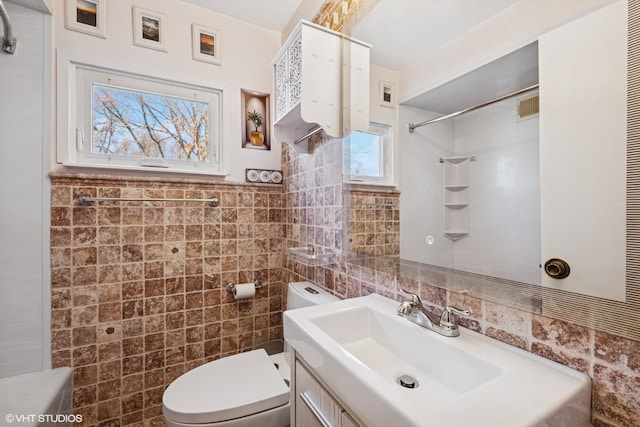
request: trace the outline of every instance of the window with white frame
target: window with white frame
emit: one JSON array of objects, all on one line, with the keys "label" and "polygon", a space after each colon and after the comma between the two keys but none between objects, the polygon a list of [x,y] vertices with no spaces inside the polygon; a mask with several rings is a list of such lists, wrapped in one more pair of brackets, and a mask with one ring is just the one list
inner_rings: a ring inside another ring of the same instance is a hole
[{"label": "window with white frame", "polygon": [[390,126],[371,122],[368,132],[356,131],[351,132],[345,140],[344,147],[344,169],[347,181],[369,184],[393,185],[392,162],[392,130]]},{"label": "window with white frame", "polygon": [[[69,97],[62,97],[68,104],[58,106],[65,108],[67,113],[66,126],[59,121],[58,154],[59,161],[68,166],[103,167],[121,169],[159,168],[165,171],[210,174],[222,174],[221,149],[223,135],[222,122],[222,89],[209,87],[109,69],[68,61],[66,65],[69,79],[62,79]],[[59,79],[58,92],[65,89]]]}]

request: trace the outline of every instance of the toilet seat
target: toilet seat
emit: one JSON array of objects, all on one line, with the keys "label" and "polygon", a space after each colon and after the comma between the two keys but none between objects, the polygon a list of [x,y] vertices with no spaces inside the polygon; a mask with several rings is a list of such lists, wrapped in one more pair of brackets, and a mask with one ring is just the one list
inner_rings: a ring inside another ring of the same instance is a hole
[{"label": "toilet seat", "polygon": [[289,403],[289,389],[268,355],[263,349],[260,349],[219,359],[196,368],[184,374],[170,384],[163,396],[163,411],[166,418],[179,423],[192,424],[201,424],[219,422],[247,416]]}]

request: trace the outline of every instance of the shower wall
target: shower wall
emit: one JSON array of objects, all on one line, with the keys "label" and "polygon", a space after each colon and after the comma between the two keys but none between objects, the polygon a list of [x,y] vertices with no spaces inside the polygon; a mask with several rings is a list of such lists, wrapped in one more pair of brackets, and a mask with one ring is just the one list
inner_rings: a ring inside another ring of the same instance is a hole
[{"label": "shower wall", "polygon": [[[517,121],[517,99],[510,99],[459,117],[452,120],[422,127],[401,143],[402,157],[409,160],[401,170],[403,189],[401,196],[401,258],[533,284],[540,284],[539,130],[537,117],[521,121]],[[445,187],[445,168],[452,166],[439,161],[441,157],[469,155],[476,159],[465,162],[469,171],[467,207],[453,210],[444,206],[447,196]],[[442,235],[448,225],[445,218],[452,214],[469,214],[468,235],[454,241]],[[414,108],[402,107],[400,120],[409,122],[437,116]],[[427,236],[433,236],[433,244],[426,244]]]},{"label": "shower wall", "polygon": [[0,378],[50,367],[49,339],[48,245],[43,224],[48,216],[48,187],[45,170],[48,165],[48,106],[50,98],[48,82],[49,34],[51,16],[7,2],[6,6],[13,24],[14,33],[18,40],[16,53],[11,55],[0,52],[0,69],[2,73],[2,92],[0,106],[0,225],[0,307]]}]

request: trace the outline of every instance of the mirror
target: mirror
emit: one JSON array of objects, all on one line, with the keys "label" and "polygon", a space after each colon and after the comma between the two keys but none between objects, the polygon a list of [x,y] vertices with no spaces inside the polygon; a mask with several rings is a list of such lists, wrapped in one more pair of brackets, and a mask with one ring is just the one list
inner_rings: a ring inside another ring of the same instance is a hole
[{"label": "mirror", "polygon": [[[392,82],[399,101],[393,113],[371,101],[371,120],[393,125],[400,175],[400,228],[399,258],[456,269],[512,281],[544,286],[558,301],[566,297],[589,305],[602,299],[625,302],[627,293],[625,272],[626,146],[626,1],[598,1],[572,5],[561,11],[506,0],[452,5],[441,1],[406,1],[381,0],[350,30],[350,35],[372,44],[371,86],[381,81]],[[528,100],[531,93],[497,103],[451,120],[424,126],[409,134],[407,123],[418,123],[469,107],[536,82],[540,76],[540,117],[517,118],[518,104]],[[572,273],[564,279],[553,278],[557,264],[549,263],[549,274],[542,274],[545,261],[567,257]],[[598,59],[598,55],[610,55],[614,50],[614,59]],[[624,20],[605,26],[608,19]],[[625,29],[614,34],[605,28]],[[564,141],[575,144],[559,148]],[[380,28],[400,29],[390,33]],[[553,80],[562,75],[565,83]],[[581,173],[570,172],[575,165]],[[538,7],[533,15],[530,7]]]}]

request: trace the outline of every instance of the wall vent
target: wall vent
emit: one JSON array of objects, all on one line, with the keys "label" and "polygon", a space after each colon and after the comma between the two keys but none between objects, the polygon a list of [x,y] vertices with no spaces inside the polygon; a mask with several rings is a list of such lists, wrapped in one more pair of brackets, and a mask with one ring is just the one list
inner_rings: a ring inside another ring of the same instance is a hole
[{"label": "wall vent", "polygon": [[518,107],[517,112],[517,122],[530,119],[539,116],[539,95],[537,92],[536,94],[528,97],[519,99],[517,102]]}]

